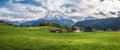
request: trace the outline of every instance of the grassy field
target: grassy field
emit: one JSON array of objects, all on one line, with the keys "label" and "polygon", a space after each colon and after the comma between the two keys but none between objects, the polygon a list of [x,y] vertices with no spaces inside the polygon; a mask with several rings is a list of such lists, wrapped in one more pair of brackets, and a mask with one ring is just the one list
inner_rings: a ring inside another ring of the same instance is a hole
[{"label": "grassy field", "polygon": [[71,33],[64,32],[62,33],[51,33],[50,34],[49,29],[53,27],[44,26],[42,27],[34,27],[24,28],[16,27],[5,25],[0,25],[0,50],[120,50],[120,32],[105,32],[101,31],[89,32]]}]

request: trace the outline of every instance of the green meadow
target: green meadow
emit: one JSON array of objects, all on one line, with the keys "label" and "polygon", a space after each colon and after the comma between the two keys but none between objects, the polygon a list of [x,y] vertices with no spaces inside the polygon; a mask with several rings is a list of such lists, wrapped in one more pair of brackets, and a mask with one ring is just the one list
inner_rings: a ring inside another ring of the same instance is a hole
[{"label": "green meadow", "polygon": [[38,27],[16,27],[10,26],[3,24],[1,24],[0,27],[0,50],[120,50],[120,32],[116,32],[108,31],[104,32],[104,31],[86,32],[72,33],[66,32],[66,31],[65,29],[63,33],[53,33],[49,32],[50,28],[53,28],[51,27],[46,26]]}]

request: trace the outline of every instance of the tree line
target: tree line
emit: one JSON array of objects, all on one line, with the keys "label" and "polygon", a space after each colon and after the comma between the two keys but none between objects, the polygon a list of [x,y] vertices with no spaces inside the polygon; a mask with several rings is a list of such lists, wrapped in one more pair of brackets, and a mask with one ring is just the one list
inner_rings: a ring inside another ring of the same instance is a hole
[{"label": "tree line", "polygon": [[[67,29],[69,26],[65,24],[56,23],[50,22],[42,22],[38,25],[41,26],[48,26],[52,27],[63,28]],[[31,25],[27,25],[27,27],[33,27]]]}]

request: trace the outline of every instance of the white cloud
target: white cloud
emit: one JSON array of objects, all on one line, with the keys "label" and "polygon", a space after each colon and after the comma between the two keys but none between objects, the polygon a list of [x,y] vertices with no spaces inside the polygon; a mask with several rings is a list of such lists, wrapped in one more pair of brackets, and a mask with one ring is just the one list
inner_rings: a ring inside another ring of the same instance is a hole
[{"label": "white cloud", "polygon": [[19,4],[9,4],[12,6],[9,8],[2,8],[1,7],[0,12],[2,15],[0,15],[0,18],[7,20],[14,21],[29,20],[35,20],[41,18],[46,11],[46,10],[43,9],[43,8],[31,5]]}]

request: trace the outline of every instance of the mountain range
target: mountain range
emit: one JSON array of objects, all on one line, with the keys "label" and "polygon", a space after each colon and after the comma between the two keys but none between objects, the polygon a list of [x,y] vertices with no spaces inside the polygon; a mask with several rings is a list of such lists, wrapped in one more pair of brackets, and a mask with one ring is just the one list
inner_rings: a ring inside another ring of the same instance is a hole
[{"label": "mountain range", "polygon": [[62,24],[66,24],[70,26],[75,24],[76,23],[80,21],[89,20],[104,19],[113,17],[116,18],[120,16],[120,7],[116,5],[119,5],[120,3],[120,1],[118,0],[0,0],[0,20],[2,20],[8,23],[15,25],[25,26],[31,24],[29,25],[38,26],[40,22],[53,22]]},{"label": "mountain range", "polygon": [[91,27],[96,29],[99,30],[105,30],[110,29],[114,31],[119,30],[120,28],[120,17],[116,17],[118,18],[111,18],[103,19],[89,20],[81,21],[76,23],[75,26],[77,26],[81,28]]}]

